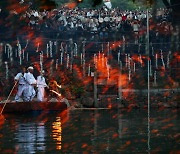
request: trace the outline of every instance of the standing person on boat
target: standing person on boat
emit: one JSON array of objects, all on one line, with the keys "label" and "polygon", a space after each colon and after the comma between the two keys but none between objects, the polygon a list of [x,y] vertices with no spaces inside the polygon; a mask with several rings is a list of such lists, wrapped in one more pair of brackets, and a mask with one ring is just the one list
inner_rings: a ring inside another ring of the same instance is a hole
[{"label": "standing person on boat", "polygon": [[26,72],[26,68],[24,67],[22,67],[21,70],[21,72],[20,72],[16,75],[14,79],[16,83],[17,81],[18,83],[18,90],[16,96],[15,95],[15,100],[13,101],[18,102],[25,100],[26,100],[25,95],[25,91],[27,91],[27,83],[24,76]]},{"label": "standing person on boat", "polygon": [[45,87],[49,87],[48,86],[46,83],[44,76],[44,69],[37,78],[37,88],[38,92],[37,93],[37,97],[38,101],[42,101],[40,102],[44,101],[45,91]]},{"label": "standing person on boat", "polygon": [[34,86],[36,86],[36,78],[35,80],[33,73],[34,69],[31,65],[30,67],[28,67],[27,71],[28,71],[25,75],[25,79],[27,83],[27,89],[25,95],[27,99],[26,101],[32,101],[36,94],[35,89],[34,91]]}]

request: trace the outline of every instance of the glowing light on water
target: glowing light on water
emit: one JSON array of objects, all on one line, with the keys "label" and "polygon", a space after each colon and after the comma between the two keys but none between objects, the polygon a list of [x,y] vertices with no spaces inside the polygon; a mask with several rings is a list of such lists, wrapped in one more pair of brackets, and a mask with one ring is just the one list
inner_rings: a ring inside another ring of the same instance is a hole
[{"label": "glowing light on water", "polygon": [[57,150],[61,150],[62,146],[62,129],[61,118],[60,117],[56,117],[56,121],[52,123],[52,130],[53,128],[52,132],[52,136],[53,138],[56,142],[56,148]]}]

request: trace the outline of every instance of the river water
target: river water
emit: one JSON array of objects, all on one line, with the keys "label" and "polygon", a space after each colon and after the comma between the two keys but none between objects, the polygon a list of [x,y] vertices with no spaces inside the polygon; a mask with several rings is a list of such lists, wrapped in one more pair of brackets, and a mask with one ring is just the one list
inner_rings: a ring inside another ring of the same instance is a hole
[{"label": "river water", "polygon": [[56,112],[49,113],[43,112],[39,113],[15,114],[4,115],[0,123],[0,149],[1,153],[54,153],[108,153],[112,154],[121,153],[171,153],[178,153],[180,149],[180,135],[179,130],[180,122],[178,113],[179,109],[151,109],[149,117],[146,109],[134,109],[130,110],[122,109],[117,110],[77,110],[65,111],[60,113]]}]

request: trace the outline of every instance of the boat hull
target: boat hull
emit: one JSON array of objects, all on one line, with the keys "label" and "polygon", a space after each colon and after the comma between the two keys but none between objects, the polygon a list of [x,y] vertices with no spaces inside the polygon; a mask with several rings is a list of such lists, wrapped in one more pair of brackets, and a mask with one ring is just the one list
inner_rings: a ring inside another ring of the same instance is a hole
[{"label": "boat hull", "polygon": [[[16,103],[12,102],[8,102],[8,104],[7,102],[3,111],[3,113],[16,113],[14,112],[19,113],[25,112],[38,111],[61,111],[67,109],[67,107],[66,103],[62,102],[14,102]],[[2,109],[5,103],[0,103],[0,109]]]}]

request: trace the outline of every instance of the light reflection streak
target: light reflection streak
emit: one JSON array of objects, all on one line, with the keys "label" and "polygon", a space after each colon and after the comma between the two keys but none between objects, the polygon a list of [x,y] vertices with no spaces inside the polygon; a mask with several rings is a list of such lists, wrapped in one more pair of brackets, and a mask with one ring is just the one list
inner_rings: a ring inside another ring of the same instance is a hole
[{"label": "light reflection streak", "polygon": [[52,129],[53,127],[52,134],[53,138],[56,142],[56,148],[57,150],[61,150],[62,148],[62,129],[61,118],[60,117],[56,117],[56,121],[52,123]]},{"label": "light reflection streak", "polygon": [[18,152],[19,153],[36,153],[34,152],[39,151],[44,152],[46,150],[45,141],[46,134],[45,129],[44,123],[40,123],[37,125],[34,123],[22,123],[18,125],[16,132],[16,137],[15,137],[18,141],[18,142],[17,146],[19,147]]}]

